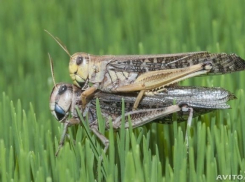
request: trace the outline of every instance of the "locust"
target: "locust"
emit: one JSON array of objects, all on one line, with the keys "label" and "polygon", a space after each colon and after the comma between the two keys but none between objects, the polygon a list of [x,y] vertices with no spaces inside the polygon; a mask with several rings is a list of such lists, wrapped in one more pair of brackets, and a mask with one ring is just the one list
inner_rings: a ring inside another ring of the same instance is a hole
[{"label": "locust", "polygon": [[81,95],[82,104],[84,108],[86,104],[86,98],[91,96],[97,90],[110,93],[121,93],[136,92],[138,93],[134,104],[131,108],[136,109],[144,94],[145,95],[153,94],[161,92],[166,87],[177,83],[188,78],[208,74],[222,74],[244,70],[245,68],[245,61],[235,54],[217,53],[210,53],[205,51],[184,53],[149,55],[103,55],[101,56],[80,52],[71,55],[66,47],[62,44],[60,40],[45,30],[63,49],[70,56],[69,67],[69,72],[74,84],[83,89],[84,90]]},{"label": "locust", "polygon": [[129,128],[131,120],[132,129],[152,122],[165,123],[169,124],[173,123],[173,113],[176,113],[178,122],[180,122],[188,120],[188,124],[190,127],[192,118],[219,109],[227,109],[231,107],[226,102],[235,98],[235,96],[225,89],[219,88],[195,87],[183,87],[185,86],[167,87],[162,91],[150,96],[143,96],[142,100],[139,104],[138,109],[134,111],[131,109],[137,97],[137,93],[126,93],[128,94],[118,93],[114,94],[98,91],[89,100],[84,110],[80,96],[83,91],[75,85],[64,83],[59,83],[54,86],[50,96],[50,109],[52,114],[59,122],[64,124],[64,128],[56,155],[57,156],[59,151],[64,144],[67,131],[69,126],[81,124],[81,121],[78,114],[79,111],[83,117],[87,116],[89,128],[97,136],[104,146],[104,152],[107,151],[109,144],[109,140],[98,131],[98,120],[96,112],[96,99],[99,99],[101,113],[105,121],[105,130],[110,128],[109,122],[111,118],[113,130],[118,131],[122,126],[122,99],[124,100],[125,108],[125,122],[124,127]]}]

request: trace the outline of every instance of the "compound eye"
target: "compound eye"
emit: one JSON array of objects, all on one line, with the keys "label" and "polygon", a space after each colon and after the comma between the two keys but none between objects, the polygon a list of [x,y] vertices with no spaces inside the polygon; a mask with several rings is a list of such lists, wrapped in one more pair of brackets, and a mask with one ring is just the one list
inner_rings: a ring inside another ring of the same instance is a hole
[{"label": "compound eye", "polygon": [[55,109],[54,110],[59,121],[63,120],[66,114],[64,110],[59,106],[56,104],[55,105]]},{"label": "compound eye", "polygon": [[62,85],[59,90],[58,93],[60,95],[64,93],[67,89],[67,86],[66,85]]},{"label": "compound eye", "polygon": [[79,65],[82,63],[83,59],[83,57],[77,57],[76,60],[76,64]]}]

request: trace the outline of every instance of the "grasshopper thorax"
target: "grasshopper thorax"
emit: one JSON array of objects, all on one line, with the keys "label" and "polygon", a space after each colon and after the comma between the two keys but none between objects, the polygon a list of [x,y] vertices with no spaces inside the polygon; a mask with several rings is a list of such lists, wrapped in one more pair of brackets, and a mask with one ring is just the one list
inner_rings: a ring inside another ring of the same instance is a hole
[{"label": "grasshopper thorax", "polygon": [[89,54],[85,53],[76,53],[72,55],[69,64],[69,69],[70,75],[75,85],[82,88],[84,85],[89,76],[89,64],[90,58]]},{"label": "grasshopper thorax", "polygon": [[64,122],[67,117],[68,117],[70,109],[72,102],[73,92],[73,88],[71,84],[62,83],[58,83],[60,84],[55,85],[51,93],[50,98],[50,108],[51,112],[54,116],[59,122]]}]

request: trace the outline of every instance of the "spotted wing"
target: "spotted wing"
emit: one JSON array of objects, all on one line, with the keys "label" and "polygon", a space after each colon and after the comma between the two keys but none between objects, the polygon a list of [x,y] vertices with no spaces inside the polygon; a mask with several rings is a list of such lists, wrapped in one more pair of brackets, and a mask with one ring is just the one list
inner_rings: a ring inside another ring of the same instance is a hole
[{"label": "spotted wing", "polygon": [[201,63],[208,63],[212,64],[212,68],[208,74],[223,74],[232,72],[241,71],[245,69],[245,61],[237,55],[233,54],[219,53],[197,52],[193,52],[191,53],[183,53],[160,55],[139,55],[115,56],[113,60],[108,64],[107,68],[110,70],[125,72],[133,72],[142,73],[152,71],[168,69],[184,68]]}]

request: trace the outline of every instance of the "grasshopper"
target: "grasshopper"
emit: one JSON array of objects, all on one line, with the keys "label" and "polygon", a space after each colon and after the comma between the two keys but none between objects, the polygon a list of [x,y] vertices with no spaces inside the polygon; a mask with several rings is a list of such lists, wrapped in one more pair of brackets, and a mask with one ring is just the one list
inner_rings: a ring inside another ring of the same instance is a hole
[{"label": "grasshopper", "polygon": [[56,155],[58,155],[59,150],[63,146],[68,127],[72,125],[80,124],[80,120],[77,111],[75,108],[77,106],[84,117],[88,115],[89,126],[91,130],[100,140],[104,145],[104,151],[105,153],[109,145],[109,140],[98,131],[98,123],[96,111],[96,98],[98,98],[100,102],[100,106],[102,115],[105,119],[105,128],[109,129],[109,118],[111,118],[113,129],[116,131],[121,128],[122,120],[121,105],[122,107],[122,99],[124,99],[125,107],[125,129],[130,126],[128,117],[130,115],[132,127],[135,128],[151,122],[168,123],[173,123],[173,113],[177,113],[177,121],[180,122],[188,119],[188,124],[190,127],[192,118],[209,112],[216,109],[227,109],[231,107],[226,102],[235,98],[235,96],[229,92],[221,88],[191,87],[168,87],[163,91],[151,96],[144,96],[139,104],[138,110],[134,111],[130,111],[137,97],[137,93],[131,93],[125,94],[121,93],[111,94],[100,91],[94,94],[94,98],[90,99],[84,110],[83,108],[80,96],[83,91],[81,89],[74,85],[64,83],[60,83],[55,85],[51,93],[50,100],[50,108],[51,112],[60,123],[64,123],[64,129]]},{"label": "grasshopper", "polygon": [[76,85],[86,90],[81,93],[81,99],[84,108],[86,104],[86,98],[92,95],[98,89],[105,92],[115,93],[139,92],[132,109],[136,109],[143,96],[144,95],[150,92],[150,94],[160,92],[165,89],[165,87],[176,83],[185,79],[200,75],[208,74],[222,74],[244,70],[245,68],[245,61],[235,54],[217,53],[219,54],[204,52],[195,52],[170,54],[148,55],[108,55],[98,56],[79,52],[71,55],[65,46],[55,37],[45,30],[63,49],[70,57],[69,68],[70,75],[75,85]]}]

